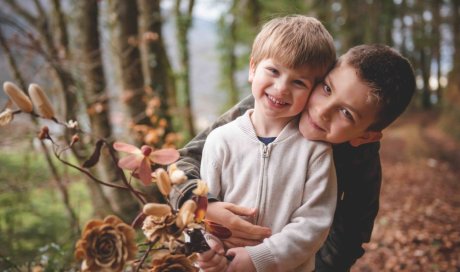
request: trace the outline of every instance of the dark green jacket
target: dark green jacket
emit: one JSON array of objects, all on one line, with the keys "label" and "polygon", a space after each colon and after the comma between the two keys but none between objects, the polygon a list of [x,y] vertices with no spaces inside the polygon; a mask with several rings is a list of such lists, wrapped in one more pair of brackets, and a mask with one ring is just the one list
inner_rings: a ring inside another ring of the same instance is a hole
[{"label": "dark green jacket", "polygon": [[[379,197],[381,182],[381,168],[379,154],[380,143],[365,144],[355,148],[345,143],[333,146],[338,185],[338,198],[334,221],[327,239],[316,256],[316,271],[329,271],[333,272],[348,271],[355,261],[365,253],[361,244],[369,242],[374,222],[379,206]],[[172,204],[178,206],[191,196],[192,191],[195,187],[194,179],[200,179],[200,167],[201,155],[205,140],[211,130],[228,122],[243,114],[248,108],[253,108],[254,100],[251,96],[246,98],[223,115],[210,127],[198,135],[180,151],[181,156],[177,164],[179,168],[185,171],[190,180],[181,187],[179,193],[175,192],[172,196]]]}]

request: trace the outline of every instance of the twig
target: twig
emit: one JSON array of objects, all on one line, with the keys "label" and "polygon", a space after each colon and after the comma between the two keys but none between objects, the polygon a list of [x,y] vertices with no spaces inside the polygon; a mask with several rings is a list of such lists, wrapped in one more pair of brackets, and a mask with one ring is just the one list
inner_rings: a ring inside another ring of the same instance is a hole
[{"label": "twig", "polygon": [[139,263],[139,264],[136,269],[136,272],[139,272],[143,264],[147,258],[154,245],[156,244],[159,239],[159,237],[157,237],[154,241],[150,242],[148,248],[144,254],[142,258]]},{"label": "twig", "polygon": [[[61,156],[60,156],[62,152],[57,153],[59,152],[54,148],[53,147],[53,152],[55,156],[58,160],[64,164],[77,170],[83,173],[91,179],[96,182],[109,187],[120,189],[128,190],[134,193],[136,197],[138,197],[140,201],[144,204],[147,202],[141,197],[145,197],[145,196],[142,192],[136,191],[133,187],[128,184],[128,186],[127,187],[115,184],[105,182],[97,178],[88,171],[85,169],[71,163],[61,158]],[[48,139],[53,143],[54,147],[60,147],[52,140],[52,138],[48,136],[47,139]],[[123,177],[125,178],[123,172]],[[117,168],[120,170],[118,167]]]}]

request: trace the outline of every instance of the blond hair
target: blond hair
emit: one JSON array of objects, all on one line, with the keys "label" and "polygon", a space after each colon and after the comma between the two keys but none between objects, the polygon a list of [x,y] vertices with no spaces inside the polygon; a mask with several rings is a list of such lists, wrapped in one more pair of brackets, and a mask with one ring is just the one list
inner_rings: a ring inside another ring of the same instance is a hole
[{"label": "blond hair", "polygon": [[297,68],[301,66],[307,65],[321,70],[322,74],[326,73],[334,63],[336,59],[335,49],[332,37],[320,21],[312,17],[301,15],[291,15],[289,16],[275,18],[267,22],[256,37],[253,43],[251,55],[252,62],[256,65],[264,59],[272,58],[280,62],[290,68]]}]

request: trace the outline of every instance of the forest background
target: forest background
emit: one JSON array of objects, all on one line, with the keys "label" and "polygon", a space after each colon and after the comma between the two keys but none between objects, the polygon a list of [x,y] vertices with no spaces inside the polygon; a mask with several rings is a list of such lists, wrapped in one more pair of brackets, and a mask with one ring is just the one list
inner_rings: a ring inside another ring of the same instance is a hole
[{"label": "forest background", "polygon": [[[384,172],[381,207],[371,243],[366,245],[367,253],[353,268],[358,271],[458,271],[460,267],[459,199],[454,196],[460,192],[458,184],[460,155],[460,0],[396,0],[392,1],[358,0],[303,0],[275,1],[241,0],[99,0],[72,1],[68,0],[0,0],[0,82],[11,81],[26,91],[30,83],[38,83],[48,93],[60,121],[77,120],[81,128],[89,133],[65,156],[77,163],[82,163],[90,154],[97,138],[121,140],[138,145],[145,144],[157,147],[172,146],[179,148],[200,131],[213,122],[220,114],[250,93],[247,78],[248,57],[252,40],[262,24],[272,17],[296,13],[314,16],[321,20],[334,37],[338,56],[354,45],[364,43],[382,43],[392,46],[410,59],[417,74],[417,92],[408,111],[385,135],[382,145],[382,161]],[[30,270],[40,265],[50,271],[68,271],[74,269],[73,249],[81,228],[88,219],[115,213],[127,221],[132,220],[139,208],[131,197],[122,192],[101,187],[55,161],[47,145],[37,140],[36,135],[45,124],[65,142],[67,132],[51,122],[24,115],[0,129],[0,271]],[[104,180],[120,182],[109,161],[102,159],[94,173]],[[0,93],[1,110],[12,106],[6,95]]]}]

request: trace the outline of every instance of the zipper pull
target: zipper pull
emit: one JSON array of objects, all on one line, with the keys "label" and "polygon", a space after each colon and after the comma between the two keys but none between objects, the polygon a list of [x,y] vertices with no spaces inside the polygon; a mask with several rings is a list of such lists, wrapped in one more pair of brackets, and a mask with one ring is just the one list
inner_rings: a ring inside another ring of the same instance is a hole
[{"label": "zipper pull", "polygon": [[269,147],[268,145],[264,145],[263,150],[263,158],[268,158],[269,156]]}]

